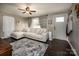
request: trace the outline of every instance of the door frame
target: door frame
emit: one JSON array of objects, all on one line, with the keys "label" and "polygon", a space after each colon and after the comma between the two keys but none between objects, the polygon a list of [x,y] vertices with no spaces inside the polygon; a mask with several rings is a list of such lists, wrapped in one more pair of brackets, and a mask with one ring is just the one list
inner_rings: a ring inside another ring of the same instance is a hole
[{"label": "door frame", "polygon": [[57,14],[53,15],[53,21],[54,27],[53,38],[55,38],[56,40],[55,33],[55,23],[56,19],[54,18],[59,17],[63,17],[64,15],[65,23],[66,25],[67,23],[68,14],[67,13],[63,13],[61,14]]}]

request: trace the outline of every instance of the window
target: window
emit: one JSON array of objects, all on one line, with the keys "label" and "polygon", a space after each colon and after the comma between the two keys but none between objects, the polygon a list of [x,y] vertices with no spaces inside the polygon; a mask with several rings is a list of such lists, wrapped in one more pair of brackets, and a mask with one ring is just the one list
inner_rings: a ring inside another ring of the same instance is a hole
[{"label": "window", "polygon": [[8,16],[3,16],[3,26],[4,38],[10,37],[10,35],[15,29],[15,21],[14,17]]},{"label": "window", "polygon": [[56,17],[56,22],[64,22],[64,17]]},{"label": "window", "polygon": [[39,19],[40,18],[34,18],[32,19],[31,28],[40,28]]}]

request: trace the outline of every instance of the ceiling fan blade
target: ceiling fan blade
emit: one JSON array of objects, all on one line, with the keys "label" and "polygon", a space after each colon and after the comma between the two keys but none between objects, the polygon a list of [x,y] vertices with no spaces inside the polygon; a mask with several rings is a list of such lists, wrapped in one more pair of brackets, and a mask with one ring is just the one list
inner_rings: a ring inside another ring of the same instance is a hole
[{"label": "ceiling fan blade", "polygon": [[31,10],[31,12],[37,12],[35,10]]},{"label": "ceiling fan blade", "polygon": [[33,15],[31,14],[33,13],[29,12],[30,15]]},{"label": "ceiling fan blade", "polygon": [[24,11],[26,10],[22,9],[18,8],[18,10]]},{"label": "ceiling fan blade", "polygon": [[23,12],[21,13],[25,13],[27,12]]}]

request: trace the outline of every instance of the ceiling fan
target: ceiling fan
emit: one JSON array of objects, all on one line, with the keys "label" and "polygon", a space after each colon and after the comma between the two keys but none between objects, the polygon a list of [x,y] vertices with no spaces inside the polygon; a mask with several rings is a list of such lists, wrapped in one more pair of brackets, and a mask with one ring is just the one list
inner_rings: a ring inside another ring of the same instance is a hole
[{"label": "ceiling fan", "polygon": [[33,12],[36,12],[36,10],[31,10],[30,7],[27,6],[25,9],[18,8],[18,10],[22,11],[22,13],[29,13],[31,16]]}]

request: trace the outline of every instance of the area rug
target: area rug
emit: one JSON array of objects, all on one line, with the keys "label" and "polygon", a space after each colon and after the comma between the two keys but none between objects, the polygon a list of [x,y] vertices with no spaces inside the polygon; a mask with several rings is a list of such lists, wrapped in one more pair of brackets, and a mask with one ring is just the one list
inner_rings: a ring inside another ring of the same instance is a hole
[{"label": "area rug", "polygon": [[13,52],[12,50],[12,55],[15,56],[43,56],[46,51],[46,50],[48,46],[49,45],[41,42],[40,42],[32,40],[25,38],[11,43],[10,43],[12,46]]}]

